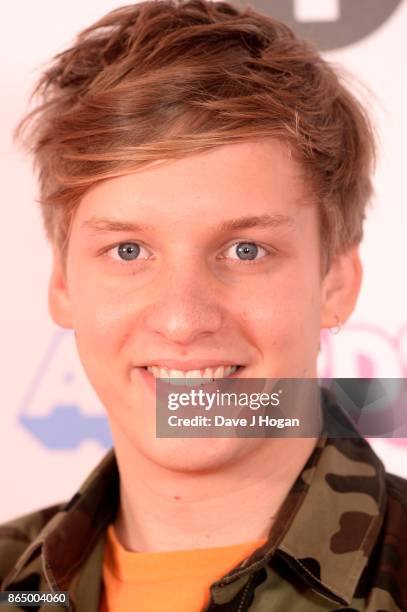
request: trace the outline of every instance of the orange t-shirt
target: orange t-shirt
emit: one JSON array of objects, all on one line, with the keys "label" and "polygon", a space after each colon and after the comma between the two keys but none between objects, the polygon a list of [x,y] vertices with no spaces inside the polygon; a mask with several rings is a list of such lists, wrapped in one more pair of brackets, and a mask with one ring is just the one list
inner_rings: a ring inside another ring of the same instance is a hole
[{"label": "orange t-shirt", "polygon": [[216,548],[141,553],[128,551],[119,543],[113,525],[109,525],[103,563],[103,572],[104,592],[101,603],[100,612],[129,612],[135,610],[139,612],[156,612],[160,610],[183,612],[199,612],[209,600],[209,588],[213,582],[219,579],[246,558],[256,549],[266,542],[266,538],[246,543]]}]

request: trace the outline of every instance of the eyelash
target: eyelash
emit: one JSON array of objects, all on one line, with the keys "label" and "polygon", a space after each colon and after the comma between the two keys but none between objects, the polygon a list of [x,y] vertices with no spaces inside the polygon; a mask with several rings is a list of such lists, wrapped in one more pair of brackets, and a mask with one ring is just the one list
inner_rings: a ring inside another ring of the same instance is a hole
[{"label": "eyelash", "polygon": [[[238,257],[234,258],[221,257],[221,259],[231,259],[234,261],[238,261],[247,265],[253,265],[270,255],[276,254],[276,250],[270,247],[266,247],[256,242],[245,240],[238,240],[229,245],[225,250],[226,251],[240,244],[254,244],[259,250],[263,250],[265,254],[255,259],[247,260],[239,259]],[[102,254],[108,254],[123,245],[136,245],[142,249],[148,250],[142,243],[135,241],[122,241],[111,246],[103,251]],[[145,261],[149,259],[149,257],[142,258],[138,257],[136,259],[127,261],[118,257],[116,258],[111,257],[112,260],[120,265],[128,265],[137,261]]]}]

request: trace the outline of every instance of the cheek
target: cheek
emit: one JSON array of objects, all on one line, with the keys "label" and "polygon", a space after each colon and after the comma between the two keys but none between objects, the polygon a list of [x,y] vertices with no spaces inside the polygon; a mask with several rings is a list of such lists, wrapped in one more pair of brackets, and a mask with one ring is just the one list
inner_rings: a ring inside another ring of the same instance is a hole
[{"label": "cheek", "polygon": [[244,315],[247,322],[252,322],[253,328],[259,329],[259,335],[276,336],[296,334],[300,331],[309,326],[318,328],[319,324],[321,308],[321,292],[319,282],[314,279],[304,280],[301,274],[297,272],[296,274],[288,274],[277,284],[271,284],[270,289],[262,290],[252,294],[250,300],[250,307],[244,307]]},{"label": "cheek", "polygon": [[312,365],[318,354],[320,327],[321,301],[319,279],[305,279],[298,273],[288,275],[268,291],[263,291],[251,296],[250,307],[246,307],[242,313],[243,325],[247,332],[248,340],[257,347],[264,361],[269,364],[277,363],[284,375],[295,376],[309,375],[312,370]]},{"label": "cheek", "polygon": [[[135,305],[129,300],[122,299],[115,291],[110,291],[106,288],[96,284],[78,282],[72,291],[73,321],[79,351],[83,359],[98,362],[100,367],[114,367],[116,360],[125,344],[132,323],[135,319]],[[99,358],[103,355],[103,359]]]},{"label": "cheek", "polygon": [[83,368],[91,385],[105,408],[109,412],[116,406],[124,406],[129,399],[124,391],[128,389],[129,380],[131,369],[131,357],[128,348],[128,338],[131,327],[128,305],[122,303],[113,297],[95,291],[85,290],[81,293],[77,294],[75,302],[74,321],[77,350]]}]

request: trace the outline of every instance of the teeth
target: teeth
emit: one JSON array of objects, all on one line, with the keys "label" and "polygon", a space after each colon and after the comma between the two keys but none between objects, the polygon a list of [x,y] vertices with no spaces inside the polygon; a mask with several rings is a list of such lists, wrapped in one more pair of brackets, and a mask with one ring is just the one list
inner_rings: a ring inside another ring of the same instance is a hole
[{"label": "teeth", "polygon": [[188,379],[202,378],[202,374],[200,370],[190,370],[185,373],[185,377]]},{"label": "teeth", "polygon": [[224,377],[228,376],[232,374],[237,370],[237,366],[229,366],[225,369],[224,373]]},{"label": "teeth", "polygon": [[197,386],[195,380],[198,379],[202,382],[209,382],[216,378],[223,378],[229,376],[235,372],[238,366],[220,366],[213,368],[209,367],[201,370],[197,369],[193,370],[184,371],[172,369],[172,370],[158,366],[148,366],[147,369],[156,378],[160,378],[169,379],[168,382],[175,385],[180,385]]},{"label": "teeth", "polygon": [[199,370],[194,370],[192,371],[188,371],[186,374],[186,385],[190,387],[197,387],[201,386],[201,385],[212,381],[212,379],[208,377],[209,378],[204,379],[201,371]]}]

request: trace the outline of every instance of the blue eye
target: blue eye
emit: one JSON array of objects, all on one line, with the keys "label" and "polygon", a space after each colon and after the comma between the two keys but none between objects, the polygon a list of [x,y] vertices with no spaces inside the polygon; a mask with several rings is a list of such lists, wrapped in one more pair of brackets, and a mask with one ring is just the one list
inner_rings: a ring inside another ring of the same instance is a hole
[{"label": "blue eye", "polygon": [[127,242],[123,243],[120,243],[109,249],[108,254],[111,258],[121,263],[130,262],[143,259],[149,259],[151,254],[147,249],[136,242]]},{"label": "blue eye", "polygon": [[133,260],[137,258],[140,252],[140,246],[136,243],[123,243],[118,246],[118,253],[119,257],[127,261]]},{"label": "blue eye", "polygon": [[239,242],[234,244],[229,247],[227,251],[227,256],[233,259],[239,259],[243,261],[250,261],[260,258],[257,256],[263,257],[267,255],[267,251],[262,247],[255,243],[249,242]]},{"label": "blue eye", "polygon": [[251,260],[255,259],[258,253],[258,248],[256,244],[252,243],[239,243],[236,250],[237,254],[240,259],[247,260]]}]

